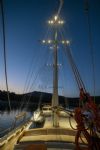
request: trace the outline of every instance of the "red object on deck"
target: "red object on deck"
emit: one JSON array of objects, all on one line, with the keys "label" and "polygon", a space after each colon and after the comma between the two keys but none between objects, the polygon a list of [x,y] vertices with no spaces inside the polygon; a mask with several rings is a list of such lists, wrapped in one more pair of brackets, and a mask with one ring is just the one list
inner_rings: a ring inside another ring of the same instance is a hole
[{"label": "red object on deck", "polygon": [[80,90],[80,100],[84,102],[84,107],[83,105],[84,109],[83,111],[86,111],[84,110],[88,111],[89,110],[90,111],[92,115],[93,123],[97,131],[100,132],[100,111],[97,106],[94,102],[92,98],[89,93],[85,93],[82,87]]},{"label": "red object on deck", "polygon": [[79,139],[81,138],[81,134],[83,134],[86,139],[86,140],[88,144],[87,148],[88,146],[87,150],[91,150],[92,144],[91,136],[89,134],[85,128],[83,119],[83,115],[81,111],[81,107],[80,109],[79,107],[75,109],[75,114],[74,118],[75,116],[75,120],[77,123],[77,132],[75,138],[76,150],[81,150],[79,143]]}]

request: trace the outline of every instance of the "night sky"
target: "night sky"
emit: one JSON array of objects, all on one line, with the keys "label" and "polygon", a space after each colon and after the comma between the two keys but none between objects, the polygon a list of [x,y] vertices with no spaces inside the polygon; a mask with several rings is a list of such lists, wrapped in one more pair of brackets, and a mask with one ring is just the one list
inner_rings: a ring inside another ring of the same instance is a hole
[{"label": "night sky", "polygon": [[[52,80],[51,76],[52,74],[52,67],[43,66],[45,62],[49,64],[52,63],[52,49],[48,48],[39,42],[46,37],[47,29],[49,31],[47,21],[55,14],[58,7],[59,1],[55,0],[3,0],[4,4],[5,20],[6,43],[7,59],[7,68],[8,76],[9,90],[18,93],[23,93],[24,88],[27,75],[30,68],[30,74],[33,72],[32,78],[29,80],[32,84],[34,80],[34,83],[29,91],[39,90],[44,91],[51,92],[52,82],[47,80]],[[87,17],[84,11],[84,0],[65,0],[64,5],[61,12],[61,16],[65,21],[64,28],[63,30],[66,36],[65,37],[71,41],[71,48],[74,59],[79,70],[87,90],[93,96],[93,76],[91,58],[91,51],[89,45],[88,26],[87,21]],[[100,95],[100,35],[100,0],[89,0],[89,5],[90,9],[89,9],[91,28],[92,37],[94,54],[95,71],[96,95]],[[62,56],[62,50],[59,45],[59,63],[63,64],[59,72],[59,89],[63,87],[64,95],[69,96],[75,96],[79,94],[78,88],[68,62],[66,58]],[[3,45],[1,17],[1,12],[0,15],[0,89],[3,90],[5,89],[4,71],[3,52]],[[62,85],[60,78],[64,80]],[[63,70],[65,74],[63,78]],[[46,62],[47,57],[48,61]],[[47,82],[48,88],[46,85]],[[50,56],[47,55],[50,54]]]}]

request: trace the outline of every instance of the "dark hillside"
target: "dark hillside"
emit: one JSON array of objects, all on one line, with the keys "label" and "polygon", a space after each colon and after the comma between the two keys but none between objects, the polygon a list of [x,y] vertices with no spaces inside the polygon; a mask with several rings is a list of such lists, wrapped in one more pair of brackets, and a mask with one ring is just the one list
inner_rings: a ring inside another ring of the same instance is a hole
[{"label": "dark hillside", "polygon": [[[10,97],[10,98],[12,109],[16,109],[19,108],[24,98],[24,103],[23,107],[26,107],[26,103],[28,102],[29,99],[29,105],[28,103],[27,108],[31,109],[35,109],[38,105],[38,104],[41,99],[41,103],[43,104],[47,103],[51,104],[52,95],[50,93],[36,92],[31,92],[33,93],[21,94],[9,93]],[[59,102],[62,106],[67,107],[65,106],[72,107],[77,107],[79,104],[79,98],[66,98],[62,96],[59,96]],[[0,91],[0,110],[4,109],[8,109],[7,93],[6,91]],[[95,99],[95,101],[99,106],[100,102],[100,96],[96,96]]]}]

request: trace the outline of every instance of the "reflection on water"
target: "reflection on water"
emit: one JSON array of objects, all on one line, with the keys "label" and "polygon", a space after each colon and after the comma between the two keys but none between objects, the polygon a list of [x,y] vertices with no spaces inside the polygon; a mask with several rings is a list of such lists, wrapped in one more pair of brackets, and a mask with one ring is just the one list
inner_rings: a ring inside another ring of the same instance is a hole
[{"label": "reflection on water", "polygon": [[[19,110],[12,110],[11,112],[9,111],[0,111],[0,132],[2,133],[5,129],[12,128],[14,126],[15,120],[15,116],[24,111],[20,111],[19,113]],[[21,119],[17,120],[15,125],[16,127],[27,120],[27,119],[31,117],[32,113],[31,112],[27,112],[26,115],[25,120],[24,117],[20,118]]]}]

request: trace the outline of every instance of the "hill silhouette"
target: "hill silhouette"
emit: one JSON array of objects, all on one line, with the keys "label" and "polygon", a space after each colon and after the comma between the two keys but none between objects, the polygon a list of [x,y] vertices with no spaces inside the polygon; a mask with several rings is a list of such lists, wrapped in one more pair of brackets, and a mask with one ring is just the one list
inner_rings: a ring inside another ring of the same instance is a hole
[{"label": "hill silhouette", "polygon": [[[41,100],[41,104],[51,104],[52,94],[50,93],[48,93],[35,91],[33,92],[32,92],[24,94],[17,94],[10,92],[9,93],[12,109],[16,109],[19,108],[22,103],[23,103],[23,107],[22,108],[28,107],[26,108],[31,109],[35,109],[38,105],[38,104]],[[79,98],[77,97],[71,98],[69,97],[59,96],[59,104],[65,107],[77,107],[79,104]],[[5,109],[9,108],[8,107],[7,92],[5,91],[0,91],[0,110]],[[96,96],[95,99],[96,103],[99,104],[100,104],[100,96]]]}]

